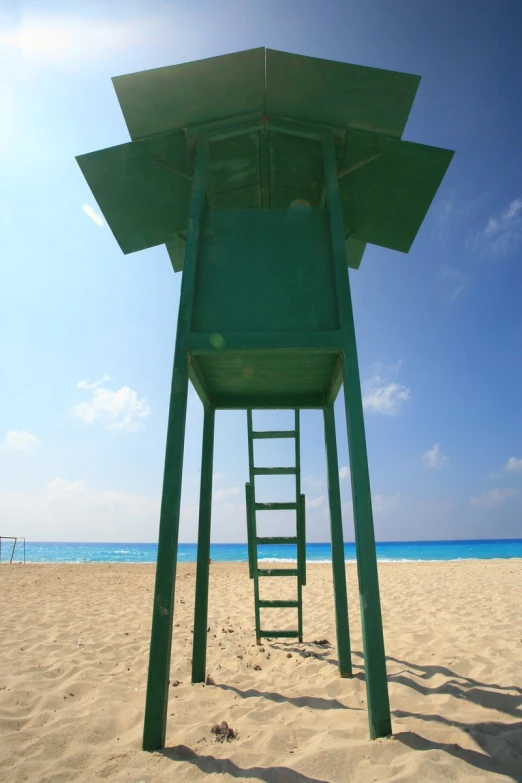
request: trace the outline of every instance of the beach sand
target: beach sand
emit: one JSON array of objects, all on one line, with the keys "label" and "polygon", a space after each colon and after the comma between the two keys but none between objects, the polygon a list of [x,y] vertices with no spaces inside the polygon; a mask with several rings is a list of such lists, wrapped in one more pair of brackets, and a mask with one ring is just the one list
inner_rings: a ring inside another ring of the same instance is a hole
[{"label": "beach sand", "polygon": [[[152,754],[141,752],[141,745],[154,571],[149,564],[1,565],[0,570],[1,600],[0,644],[0,780],[9,782],[56,783],[110,780],[116,783],[159,783],[175,781],[236,780],[290,783],[402,781],[416,783],[436,781],[522,781],[522,560],[417,563],[384,563],[379,565],[394,737],[371,742],[369,738],[355,565],[347,565],[355,678],[338,678],[331,567],[310,564],[304,596],[304,643],[265,641],[261,649],[254,644],[253,585],[243,564],[212,564],[211,569],[207,670],[216,685],[190,685],[190,674],[195,566],[185,565],[178,568],[166,751]],[[211,726],[224,720],[240,733],[238,738],[221,745],[210,732]],[[295,627],[294,610],[270,610],[273,627]]]}]

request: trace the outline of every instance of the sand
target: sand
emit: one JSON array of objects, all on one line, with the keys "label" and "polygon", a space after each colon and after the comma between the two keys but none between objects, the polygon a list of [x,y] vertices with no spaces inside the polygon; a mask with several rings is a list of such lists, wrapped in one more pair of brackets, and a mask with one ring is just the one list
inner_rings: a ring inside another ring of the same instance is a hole
[{"label": "sand", "polygon": [[[152,783],[167,781],[250,780],[285,783],[404,781],[418,783],[437,781],[522,781],[522,560],[445,563],[383,563],[380,572],[394,737],[373,742],[369,741],[355,566],[347,565],[355,671],[354,679],[340,679],[337,674],[331,569],[325,565],[309,566],[304,615],[305,643],[253,643],[253,588],[244,565],[212,564],[207,669],[216,685],[189,684],[195,566],[180,566],[178,574],[166,751],[150,754],[140,751],[147,667],[154,566],[133,564],[1,565],[0,674],[0,781],[46,783],[97,781]],[[220,744],[209,729],[223,720],[239,732],[239,738]],[[273,622],[283,627],[288,613],[296,610],[271,610]],[[314,644],[327,638],[329,645]]]}]

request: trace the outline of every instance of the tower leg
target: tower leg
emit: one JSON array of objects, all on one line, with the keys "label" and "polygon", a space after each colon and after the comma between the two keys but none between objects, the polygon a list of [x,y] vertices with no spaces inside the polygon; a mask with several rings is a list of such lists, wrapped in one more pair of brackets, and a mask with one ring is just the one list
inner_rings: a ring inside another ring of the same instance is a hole
[{"label": "tower leg", "polygon": [[[352,493],[361,613],[361,619],[366,677],[366,684],[370,733],[372,739],[391,735],[391,722],[379,588],[372,505],[361,391],[354,330],[350,345],[345,346],[343,361],[344,390],[350,458]],[[353,331],[353,318],[351,324]]]},{"label": "tower leg", "polygon": [[197,560],[195,602],[192,668],[192,683],[204,682],[206,671],[207,632],[208,609],[209,571],[211,519],[214,434],[215,410],[210,408],[205,408],[204,413],[203,441],[201,471]]},{"label": "tower leg", "polygon": [[391,734],[391,726],[376,556],[371,498],[361,391],[356,346],[355,331],[345,248],[345,229],[339,191],[336,156],[332,133],[323,136],[323,158],[326,192],[330,223],[334,274],[338,301],[339,323],[342,336],[343,352],[343,377],[350,458],[352,491],[361,611],[370,735],[372,739]]},{"label": "tower leg", "polygon": [[329,405],[323,409],[326,448],[332,549],[332,562],[338,655],[338,663],[340,677],[352,677],[346,576],[339,478],[335,423],[333,406]]},{"label": "tower leg", "polygon": [[143,750],[152,751],[165,746],[165,740],[175,588],[184,443],[188,385],[188,355],[177,346],[175,354],[167,437],[156,573],[144,725]]},{"label": "tower leg", "polygon": [[206,172],[208,157],[208,143],[202,136],[197,143],[191,194],[183,273],[181,286],[167,434],[154,598],[143,739],[143,750],[152,751],[164,747],[165,742],[175,585],[182,477],[183,457],[188,389],[188,363],[187,338],[190,331],[196,278],[196,262],[198,253],[200,227],[205,201]]}]

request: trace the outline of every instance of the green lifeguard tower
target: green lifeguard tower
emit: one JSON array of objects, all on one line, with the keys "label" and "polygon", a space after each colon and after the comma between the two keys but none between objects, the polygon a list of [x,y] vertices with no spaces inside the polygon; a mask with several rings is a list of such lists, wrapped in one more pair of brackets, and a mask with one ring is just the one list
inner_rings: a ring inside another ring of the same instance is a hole
[{"label": "green lifeguard tower", "polygon": [[[299,478],[299,409],[320,409],[324,412],[339,669],[341,676],[351,676],[350,647],[338,466],[333,405],[342,383],[346,408],[370,733],[372,738],[388,735],[391,729],[370,488],[361,393],[348,271],[359,267],[367,242],[407,253],[451,160],[453,152],[400,140],[420,81],[418,76],[259,49],[117,77],[113,82],[132,142],[78,157],[79,165],[124,254],[165,243],[175,272],[183,270],[168,424],[143,744],[146,751],[164,747],[165,739],[188,381],[192,382],[204,406],[204,419],[192,677],[195,682],[205,678],[214,416],[218,409],[248,410],[250,479],[247,488],[250,575],[255,579],[256,635],[260,638],[258,579],[275,571],[257,568],[257,544],[268,541],[256,535],[255,514],[267,507],[290,507],[296,512],[297,534],[286,542],[298,545],[298,568],[286,570],[298,580],[298,601],[263,603],[300,605],[304,573],[304,507]],[[257,469],[253,461],[253,440],[264,437],[293,437],[296,444],[296,465],[287,468]],[[262,470],[296,475],[296,501],[286,504],[260,504],[255,501],[255,477]],[[252,409],[294,409],[295,429],[284,432],[255,432],[252,423]],[[301,637],[302,622],[298,629],[276,635]]]}]

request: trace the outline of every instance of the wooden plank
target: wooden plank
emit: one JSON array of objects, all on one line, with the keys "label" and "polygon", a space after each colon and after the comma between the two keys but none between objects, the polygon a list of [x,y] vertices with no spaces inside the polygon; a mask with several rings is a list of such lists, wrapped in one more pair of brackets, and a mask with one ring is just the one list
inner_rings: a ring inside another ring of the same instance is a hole
[{"label": "wooden plank", "polygon": [[282,544],[297,545],[298,541],[297,537],[277,536],[273,536],[269,537],[257,537],[255,542],[259,545],[278,545]]},{"label": "wooden plank", "polygon": [[295,467],[259,467],[254,469],[254,475],[295,475],[297,470]]},{"label": "wooden plank", "polygon": [[289,430],[285,431],[281,430],[279,431],[253,431],[251,436],[255,439],[286,439],[295,437],[295,430]]},{"label": "wooden plank", "polygon": [[332,564],[338,657],[338,669],[341,677],[352,677],[347,590],[341,503],[334,410],[332,405],[324,408],[324,427],[327,463],[328,488],[332,550]]},{"label": "wooden plank", "polygon": [[208,393],[205,380],[197,363],[190,360],[189,357],[189,377],[200,399],[205,407],[214,407],[211,399]]},{"label": "wooden plank", "polygon": [[205,408],[204,413],[199,514],[195,601],[191,683],[204,682],[206,675],[206,662],[207,640],[209,574],[211,521],[214,433],[215,411],[210,408]]},{"label": "wooden plank", "polygon": [[254,584],[254,610],[255,616],[256,638],[257,643],[259,643],[260,637],[259,583],[258,576],[258,557],[256,541],[257,535],[257,525],[255,509],[255,480],[253,472],[254,460],[254,449],[252,433],[253,431],[253,420],[252,411],[249,407],[247,411],[247,424],[248,446],[249,465],[250,505],[250,532],[252,544],[252,561]]},{"label": "wooden plank", "polygon": [[244,409],[250,407],[253,409],[294,409],[295,404],[299,404],[300,409],[322,409],[324,402],[323,396],[319,394],[288,395],[240,394],[235,395],[216,394],[213,398],[216,409],[229,410]]},{"label": "wooden plank", "polygon": [[298,576],[298,570],[295,568],[291,569],[289,568],[267,569],[259,569],[258,567],[257,572],[258,576],[263,577],[278,576],[282,577],[289,576]]},{"label": "wooden plank", "polygon": [[260,600],[259,603],[260,608],[298,608],[298,600]]},{"label": "wooden plank", "polygon": [[202,141],[198,143],[191,197],[184,272],[182,277],[168,423],[164,475],[161,508],[148,675],[143,736],[143,749],[151,752],[163,747],[165,743],[173,617],[183,459],[188,385],[188,357],[186,340],[190,327],[196,278],[196,263],[199,247],[199,234],[205,194],[205,181],[208,153],[206,142]]},{"label": "wooden plank", "polygon": [[268,630],[260,630],[260,638],[299,638],[299,630],[276,630],[272,631]]},{"label": "wooden plank", "polygon": [[270,352],[277,350],[290,349],[294,351],[305,351],[311,354],[315,352],[322,353],[326,352],[337,353],[341,350],[341,332],[336,330],[315,332],[306,331],[294,332],[263,331],[257,332],[194,332],[189,335],[188,343],[190,352],[196,356],[206,353],[213,353],[227,351]]},{"label": "wooden plank", "polygon": [[251,517],[252,513],[251,486],[248,482],[245,485],[247,531],[248,558],[249,568],[249,578],[254,579],[254,557],[255,539],[252,530],[252,522]]},{"label": "wooden plank", "polygon": [[268,511],[273,510],[296,510],[297,506],[296,502],[284,502],[262,503],[257,503],[257,501],[254,505],[255,510],[264,510]]},{"label": "wooden plank", "polygon": [[305,494],[300,494],[300,502],[298,520],[298,568],[300,573],[299,578],[300,584],[305,587],[306,583],[306,522],[305,499]]}]

